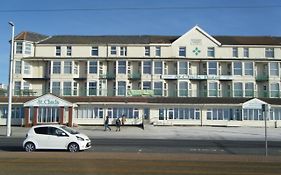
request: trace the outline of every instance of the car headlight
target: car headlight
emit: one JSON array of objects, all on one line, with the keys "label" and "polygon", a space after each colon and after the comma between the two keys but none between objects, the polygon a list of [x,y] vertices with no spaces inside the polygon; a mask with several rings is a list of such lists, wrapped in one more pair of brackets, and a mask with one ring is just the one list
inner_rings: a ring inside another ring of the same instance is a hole
[{"label": "car headlight", "polygon": [[85,140],[81,137],[77,136],[76,137],[79,141],[83,141]]}]

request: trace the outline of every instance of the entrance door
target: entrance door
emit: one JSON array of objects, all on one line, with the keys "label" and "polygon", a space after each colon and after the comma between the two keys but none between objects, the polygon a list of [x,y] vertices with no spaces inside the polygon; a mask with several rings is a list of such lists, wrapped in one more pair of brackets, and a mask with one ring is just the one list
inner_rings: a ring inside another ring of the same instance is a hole
[{"label": "entrance door", "polygon": [[174,117],[174,110],[172,109],[159,109],[159,120],[160,124],[165,125],[171,125],[172,123],[172,121]]}]

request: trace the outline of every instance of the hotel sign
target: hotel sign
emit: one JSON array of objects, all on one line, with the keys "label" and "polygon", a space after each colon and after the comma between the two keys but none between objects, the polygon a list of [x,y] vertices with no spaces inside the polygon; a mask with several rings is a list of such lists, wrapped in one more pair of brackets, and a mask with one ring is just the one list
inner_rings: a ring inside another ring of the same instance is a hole
[{"label": "hotel sign", "polygon": [[220,76],[216,75],[162,75],[161,78],[164,79],[187,79],[204,80],[232,80],[233,78],[232,76],[224,75],[218,75]]},{"label": "hotel sign", "polygon": [[45,100],[39,99],[37,102],[38,105],[41,106],[59,106],[59,101],[55,99],[43,99]]},{"label": "hotel sign", "polygon": [[34,99],[25,103],[24,102],[24,106],[33,107],[68,107],[73,106],[73,104],[65,100],[51,94],[47,94],[40,97]]}]

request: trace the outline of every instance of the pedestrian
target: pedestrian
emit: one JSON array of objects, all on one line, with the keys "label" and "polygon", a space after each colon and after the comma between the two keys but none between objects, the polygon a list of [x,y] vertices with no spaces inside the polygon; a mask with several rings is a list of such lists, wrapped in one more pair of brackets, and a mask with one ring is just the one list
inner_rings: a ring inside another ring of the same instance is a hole
[{"label": "pedestrian", "polygon": [[121,123],[119,116],[116,120],[116,132],[119,131],[120,131]]},{"label": "pedestrian", "polygon": [[126,123],[126,118],[124,114],[123,114],[121,119],[122,121],[122,126],[124,126],[125,121]]},{"label": "pedestrian", "polygon": [[111,128],[109,126],[109,116],[106,116],[104,123],[104,130],[105,132],[108,128],[111,132]]}]

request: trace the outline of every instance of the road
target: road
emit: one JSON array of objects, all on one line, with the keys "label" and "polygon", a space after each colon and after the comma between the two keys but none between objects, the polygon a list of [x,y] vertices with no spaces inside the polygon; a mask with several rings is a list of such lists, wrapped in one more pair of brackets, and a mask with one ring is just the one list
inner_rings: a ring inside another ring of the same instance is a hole
[{"label": "road", "polygon": [[[241,155],[264,155],[264,141],[238,141],[216,140],[175,140],[167,139],[169,140],[159,139],[91,139],[93,147],[86,152],[117,152],[144,153],[183,153],[214,154]],[[19,152],[23,151],[22,144],[23,138],[19,138],[11,137],[12,138],[0,137],[0,151],[6,151]],[[268,141],[268,147],[269,155],[281,156],[281,141]]]}]

